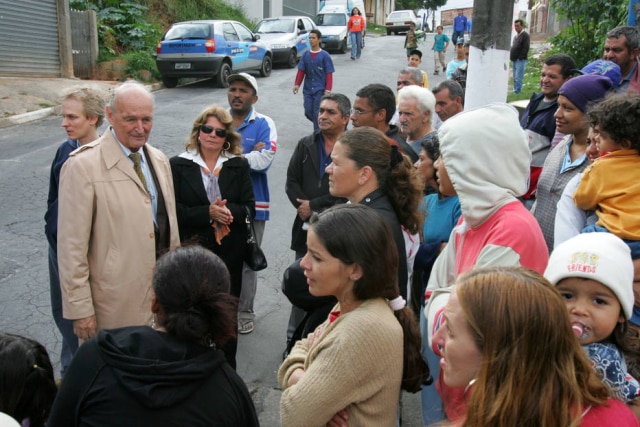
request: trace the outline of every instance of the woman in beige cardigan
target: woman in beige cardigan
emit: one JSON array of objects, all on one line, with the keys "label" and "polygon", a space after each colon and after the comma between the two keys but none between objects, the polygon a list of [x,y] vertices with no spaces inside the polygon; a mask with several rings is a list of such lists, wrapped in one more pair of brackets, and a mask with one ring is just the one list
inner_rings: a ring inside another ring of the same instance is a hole
[{"label": "woman in beige cardigan", "polygon": [[312,218],[307,238],[308,251],[301,262],[311,294],[318,296],[336,295],[338,302],[328,319],[306,338],[298,342],[280,368],[277,378],[284,390],[281,401],[281,421],[283,426],[324,426],[335,417],[334,421],[348,421],[349,426],[396,426],[398,402],[401,388],[415,393],[429,377],[428,368],[420,353],[420,337],[414,316],[399,293],[397,278],[398,254],[389,227],[381,216],[371,208],[359,204],[337,205]]}]

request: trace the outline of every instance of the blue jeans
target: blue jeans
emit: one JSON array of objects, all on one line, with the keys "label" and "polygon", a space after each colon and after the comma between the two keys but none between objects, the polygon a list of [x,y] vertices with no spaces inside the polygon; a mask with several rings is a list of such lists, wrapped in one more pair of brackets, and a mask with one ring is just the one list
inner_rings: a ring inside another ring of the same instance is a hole
[{"label": "blue jeans", "polygon": [[458,38],[462,37],[464,41],[464,30],[462,31],[453,31],[451,39],[454,47],[454,50],[457,43]]},{"label": "blue jeans", "polygon": [[351,49],[351,58],[360,58],[361,54],[362,38],[362,33],[360,32],[351,32],[350,34],[351,44],[352,44]]},{"label": "blue jeans", "polygon": [[423,421],[424,426],[431,425],[444,420],[445,416],[441,398],[436,389],[436,384],[439,374],[439,367],[440,357],[435,354],[428,346],[428,331],[427,320],[424,315],[424,305],[422,305],[420,312],[420,328],[422,339],[422,355],[427,361],[431,375],[433,379],[433,383],[429,385],[423,385],[421,389],[421,405]]},{"label": "blue jeans", "polygon": [[61,375],[63,377],[79,345],[78,339],[73,330],[73,320],[63,319],[62,300],[56,248],[53,246],[53,242],[49,241],[49,248],[48,257],[50,284],[50,297],[52,314],[57,327],[62,336],[61,359]]},{"label": "blue jeans", "polygon": [[305,117],[313,123],[314,130],[318,129],[318,122],[319,108],[321,99],[324,95],[324,90],[315,93],[309,94],[304,93],[304,105]]},{"label": "blue jeans", "polygon": [[521,92],[523,79],[527,61],[526,59],[522,60],[517,60],[513,62],[513,81],[514,93],[518,94]]}]

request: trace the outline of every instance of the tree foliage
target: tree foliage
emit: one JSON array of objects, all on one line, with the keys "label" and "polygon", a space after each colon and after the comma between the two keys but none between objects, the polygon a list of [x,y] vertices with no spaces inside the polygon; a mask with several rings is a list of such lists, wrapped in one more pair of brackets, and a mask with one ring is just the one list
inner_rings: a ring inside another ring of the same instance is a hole
[{"label": "tree foliage", "polygon": [[601,0],[551,0],[551,5],[561,18],[568,23],[551,41],[554,47],[552,52],[561,52],[570,54],[575,59],[577,64],[580,68],[592,61],[601,57],[606,34],[610,30],[625,23],[628,3],[619,1]]},{"label": "tree foliage", "polygon": [[424,9],[431,10],[435,10],[439,7],[444,6],[447,2],[447,0],[395,0],[395,10],[406,10],[410,9],[415,10]]}]

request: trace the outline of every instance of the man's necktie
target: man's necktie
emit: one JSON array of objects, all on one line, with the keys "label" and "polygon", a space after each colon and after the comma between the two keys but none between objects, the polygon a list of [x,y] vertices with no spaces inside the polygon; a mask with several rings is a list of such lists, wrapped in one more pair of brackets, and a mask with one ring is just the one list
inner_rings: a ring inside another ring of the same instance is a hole
[{"label": "man's necktie", "polygon": [[141,165],[141,154],[139,153],[130,153],[129,158],[133,161],[134,165],[133,166],[134,170],[138,176],[148,193],[148,189],[145,177],[142,170]]}]

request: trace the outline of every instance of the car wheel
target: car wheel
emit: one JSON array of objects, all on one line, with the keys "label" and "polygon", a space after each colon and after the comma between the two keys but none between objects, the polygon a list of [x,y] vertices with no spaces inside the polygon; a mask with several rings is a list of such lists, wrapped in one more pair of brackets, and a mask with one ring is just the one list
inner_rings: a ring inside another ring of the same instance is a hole
[{"label": "car wheel", "polygon": [[167,88],[174,88],[177,86],[178,82],[178,78],[164,77],[162,79],[163,85]]},{"label": "car wheel", "polygon": [[290,68],[294,68],[296,66],[297,62],[297,54],[295,49],[291,49],[289,57],[287,62],[287,66]]},{"label": "car wheel", "polygon": [[270,56],[266,55],[263,59],[262,64],[260,70],[260,74],[262,77],[266,77],[270,76],[272,69],[272,61]]},{"label": "car wheel", "polygon": [[222,88],[228,88],[229,86],[228,77],[231,75],[232,71],[230,64],[226,62],[223,62],[218,73],[217,78],[217,85]]},{"label": "car wheel", "polygon": [[343,40],[341,44],[339,49],[339,53],[344,54],[346,53],[347,49],[347,44],[346,40]]}]

